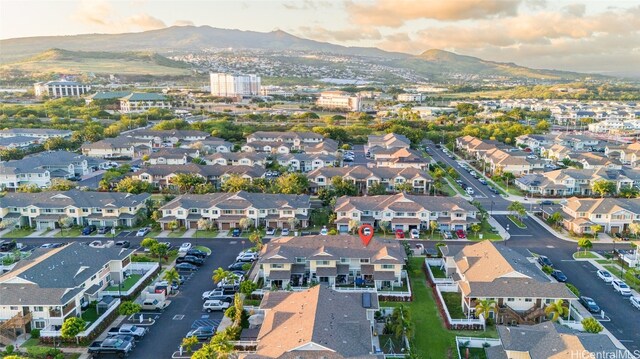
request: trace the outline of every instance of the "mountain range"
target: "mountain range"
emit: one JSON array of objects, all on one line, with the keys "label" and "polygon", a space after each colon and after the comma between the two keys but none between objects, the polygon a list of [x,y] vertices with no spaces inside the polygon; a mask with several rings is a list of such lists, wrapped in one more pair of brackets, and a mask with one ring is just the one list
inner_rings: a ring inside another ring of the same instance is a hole
[{"label": "mountain range", "polygon": [[[350,47],[301,38],[279,30],[265,33],[261,32],[222,29],[205,26],[175,26],[162,29],[135,33],[113,34],[88,34],[69,36],[54,36],[19,38],[0,40],[0,64],[4,69],[23,68],[26,61],[37,67],[39,55],[45,60],[54,57],[58,58],[73,54],[85,54],[84,58],[109,58],[105,53],[114,52],[157,53],[163,55],[168,55],[176,53],[197,52],[210,49],[244,49],[278,51],[294,51],[323,53],[370,58],[373,64],[382,60],[389,66],[409,69],[423,76],[434,78],[441,78],[450,74],[464,74],[486,76],[500,76],[510,78],[562,80],[574,80],[595,76],[564,71],[532,69],[509,63],[502,63],[483,60],[478,58],[435,49],[426,51],[418,56],[366,47]],[[158,65],[159,55],[150,56],[145,60]],[[167,61],[162,60],[160,66],[167,65]],[[169,67],[174,68],[179,67],[172,63]],[[50,54],[52,47],[56,53]]]}]

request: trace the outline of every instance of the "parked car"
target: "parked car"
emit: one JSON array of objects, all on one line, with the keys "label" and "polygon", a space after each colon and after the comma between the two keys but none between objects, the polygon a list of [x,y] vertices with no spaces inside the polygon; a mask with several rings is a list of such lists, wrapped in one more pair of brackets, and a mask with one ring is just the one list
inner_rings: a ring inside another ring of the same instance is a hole
[{"label": "parked car", "polygon": [[240,236],[242,232],[239,228],[234,228],[232,231],[232,237],[240,237]]},{"label": "parked car", "polygon": [[465,230],[459,229],[457,230],[456,231],[456,236],[460,239],[466,239],[466,235],[464,231]]},{"label": "parked car", "polygon": [[117,241],[114,245],[122,248],[130,248],[130,242],[125,240],[121,240],[123,241]]},{"label": "parked car", "polygon": [[410,238],[413,239],[419,239],[420,235],[419,230],[417,229],[411,229],[410,234]]},{"label": "parked car", "polygon": [[600,313],[600,308],[592,298],[584,296],[579,297],[579,301],[589,312],[596,313]]},{"label": "parked car", "polygon": [[555,278],[557,281],[561,282],[565,282],[567,281],[567,277],[566,276],[562,271],[558,270],[553,270],[551,274],[551,276]]},{"label": "parked car", "polygon": [[636,296],[634,297],[630,297],[630,301],[633,306],[639,310],[640,310],[640,296]]},{"label": "parked car", "polygon": [[553,201],[549,200],[544,200],[539,202],[540,205],[553,205],[554,203]]},{"label": "parked car", "polygon": [[95,231],[96,231],[97,227],[94,225],[89,225],[85,227],[84,227],[81,233],[83,234],[81,235],[89,235]]},{"label": "parked car", "polygon": [[190,263],[184,262],[182,263],[176,264],[175,268],[179,271],[195,271],[199,268],[198,267]]},{"label": "parked car", "polygon": [[184,256],[180,256],[176,258],[176,263],[189,263],[193,264],[197,266],[200,266],[204,264],[204,260],[201,258],[194,256],[190,255],[186,255]]},{"label": "parked car", "polygon": [[546,266],[553,267],[553,264],[549,258],[545,256],[541,255],[538,258],[538,263],[542,266]]},{"label": "parked car", "polygon": [[450,232],[445,230],[446,231],[441,231],[441,234],[444,239],[452,239],[452,236]]},{"label": "parked car", "polygon": [[202,299],[205,301],[208,300],[217,300],[229,303],[232,303],[234,300],[235,292],[231,294],[220,294],[223,292],[215,291],[210,291],[208,295],[203,295]]},{"label": "parked car", "polygon": [[148,333],[148,328],[131,324],[124,324],[119,327],[114,327],[109,330],[108,333],[115,334],[125,335],[129,335],[133,336],[136,340],[140,340],[143,337]]},{"label": "parked car", "polygon": [[57,248],[63,245],[62,243],[46,243],[42,245],[41,244],[40,248]]},{"label": "parked car", "polygon": [[89,243],[89,247],[96,248],[104,248],[104,244],[100,240],[96,240]]},{"label": "parked car", "polygon": [[275,235],[276,231],[276,229],[274,228],[268,227],[266,230],[266,235]]},{"label": "parked car", "polygon": [[15,250],[17,247],[17,243],[14,241],[8,241],[1,244],[0,245],[0,252],[9,252]]},{"label": "parked car", "polygon": [[185,242],[181,244],[178,251],[181,252],[186,252],[190,250],[192,246],[193,245],[189,242]]},{"label": "parked car", "polygon": [[613,281],[613,277],[608,271],[602,270],[598,270],[597,272],[597,276],[602,280],[609,284]]},{"label": "parked car", "polygon": [[258,259],[258,254],[249,252],[250,253],[242,253],[236,257],[236,262],[252,262]]},{"label": "parked car", "polygon": [[481,178],[480,177],[478,181],[480,181],[478,182],[484,185],[488,184],[487,183],[485,179]]},{"label": "parked car", "polygon": [[474,192],[473,188],[469,187],[468,186],[465,190],[468,195],[474,195],[475,191]]},{"label": "parked car", "polygon": [[208,300],[204,302],[203,307],[203,311],[209,312],[226,310],[230,305],[230,303],[221,301],[219,300]]},{"label": "parked car", "polygon": [[612,282],[613,288],[614,290],[624,296],[631,296],[632,294],[630,287],[624,282],[619,280],[613,280]]},{"label": "parked car", "polygon": [[190,248],[186,253],[186,255],[189,255],[204,259],[205,258],[206,258],[208,254],[205,252],[201,250],[193,248]]},{"label": "parked car", "polygon": [[247,262],[236,262],[228,266],[228,269],[233,271],[234,270],[242,270],[245,263]]},{"label": "parked car", "polygon": [[107,234],[111,232],[112,227],[108,226],[103,226],[98,228],[98,234]]},{"label": "parked car", "polygon": [[129,354],[133,348],[133,343],[122,339],[109,339],[109,338],[102,341],[94,341],[88,348],[88,353],[98,356],[104,354],[114,354],[123,357]]},{"label": "parked car", "polygon": [[326,226],[322,226],[324,227],[320,230],[320,235],[324,235],[324,236],[328,235],[328,228],[327,230]]},{"label": "parked car", "polygon": [[194,337],[194,336],[199,340],[208,340],[212,338],[215,333],[216,329],[215,327],[209,326],[202,326],[192,330],[187,333],[186,337]]},{"label": "parked car", "polygon": [[396,229],[395,234],[396,239],[403,239],[405,238],[405,234],[403,230],[401,229]]},{"label": "parked car", "polygon": [[147,235],[151,230],[149,227],[142,227],[144,228],[140,228],[136,233],[136,237],[143,237]]},{"label": "parked car", "polygon": [[283,228],[281,231],[281,235],[284,236],[288,236],[290,234],[290,230],[287,228]]},{"label": "parked car", "polygon": [[614,235],[617,239],[624,241],[628,241],[629,240],[629,236],[627,236],[622,233],[615,232]]}]

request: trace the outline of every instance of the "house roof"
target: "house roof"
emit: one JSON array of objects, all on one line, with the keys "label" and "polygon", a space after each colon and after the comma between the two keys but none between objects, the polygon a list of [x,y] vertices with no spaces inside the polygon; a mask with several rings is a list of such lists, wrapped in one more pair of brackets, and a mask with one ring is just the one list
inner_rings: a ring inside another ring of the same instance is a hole
[{"label": "house roof", "polygon": [[256,354],[250,354],[246,358],[281,358],[286,355],[295,354],[292,358],[309,355],[318,359],[318,350],[335,354],[340,358],[376,358],[372,354],[371,325],[367,317],[367,310],[378,310],[378,303],[376,295],[371,296],[371,308],[364,308],[362,296],[368,293],[352,293],[338,292],[322,285],[319,285],[304,291],[298,292],[266,292],[260,307],[265,310],[265,318],[259,333]]},{"label": "house roof", "polygon": [[0,134],[4,135],[8,134],[15,135],[29,136],[32,135],[65,136],[71,135],[73,132],[69,130],[63,130],[44,128],[12,128],[10,129],[6,129],[0,130]]},{"label": "house roof", "polygon": [[178,208],[190,209],[195,208],[206,209],[216,207],[223,209],[245,209],[251,207],[259,209],[267,209],[289,207],[294,209],[303,208],[310,208],[310,199],[309,195],[277,194],[251,193],[244,191],[233,193],[188,194],[177,197],[160,208],[160,210]]},{"label": "house roof", "polygon": [[468,212],[477,211],[477,208],[461,197],[447,197],[435,196],[412,195],[404,193],[399,193],[394,195],[382,195],[357,197],[343,196],[337,199],[335,207],[335,211],[347,211],[355,209],[361,211],[382,211],[387,209],[401,212],[427,210],[432,212],[451,211],[464,211]]},{"label": "house roof", "polygon": [[161,94],[151,93],[130,93],[130,94],[121,98],[121,100],[136,101],[162,101],[167,100],[165,96]]},{"label": "house roof", "polygon": [[634,198],[630,199],[624,198],[584,198],[570,197],[564,206],[572,211],[577,213],[582,212],[594,214],[607,214],[624,210],[628,211],[634,214],[640,214],[640,199]]},{"label": "house roof", "polygon": [[193,163],[189,163],[184,165],[156,165],[144,167],[133,176],[138,177],[143,174],[148,174],[154,176],[164,176],[181,173],[191,173],[198,174],[204,177],[219,177],[226,174],[248,175],[252,178],[262,177],[265,173],[265,169],[260,167],[239,165],[231,165],[233,166],[216,164],[210,165],[198,165]]},{"label": "house roof", "polygon": [[32,155],[19,160],[14,160],[6,162],[0,164],[0,168],[4,167],[9,168],[13,168],[13,173],[34,173],[34,169],[47,169],[54,166],[67,167],[71,164],[76,164],[84,161],[93,162],[94,160],[87,156],[66,151],[53,151],[49,152],[43,152]]},{"label": "house roof", "polygon": [[431,182],[432,178],[428,173],[423,170],[412,168],[403,168],[375,167],[369,168],[362,165],[356,165],[358,166],[342,167],[325,167],[319,168],[308,173],[307,176],[309,179],[314,180],[320,176],[327,178],[332,178],[336,176],[351,178],[355,180],[362,181],[370,179],[379,181],[394,179],[399,177],[408,180],[418,179],[421,178]]},{"label": "house roof", "polygon": [[115,208],[128,207],[134,207],[146,201],[151,195],[146,193],[135,195],[127,193],[109,192],[100,192],[82,191],[75,189],[67,191],[50,191],[35,193],[10,192],[0,199],[0,208],[15,207],[24,207],[33,206],[41,208],[64,208],[70,206],[81,208],[84,207],[97,207],[102,208],[107,206],[111,206]]}]

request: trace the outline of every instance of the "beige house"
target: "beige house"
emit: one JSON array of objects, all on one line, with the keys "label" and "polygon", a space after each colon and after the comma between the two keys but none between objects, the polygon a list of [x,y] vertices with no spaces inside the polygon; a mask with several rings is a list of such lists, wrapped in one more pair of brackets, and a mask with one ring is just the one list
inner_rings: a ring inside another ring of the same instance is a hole
[{"label": "beige house", "polygon": [[635,198],[631,199],[621,198],[583,198],[571,197],[562,206],[562,213],[564,217],[563,224],[566,229],[576,233],[593,234],[590,226],[597,225],[602,226],[602,231],[610,233],[629,233],[629,225],[633,222],[640,221],[640,199]]}]

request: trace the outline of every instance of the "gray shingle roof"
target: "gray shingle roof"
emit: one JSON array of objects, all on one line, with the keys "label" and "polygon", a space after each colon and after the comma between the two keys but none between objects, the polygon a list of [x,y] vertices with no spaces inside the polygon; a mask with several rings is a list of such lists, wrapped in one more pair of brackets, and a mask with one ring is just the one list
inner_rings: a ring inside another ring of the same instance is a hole
[{"label": "gray shingle roof", "polygon": [[258,209],[265,209],[280,208],[286,206],[296,209],[299,208],[310,208],[310,199],[308,195],[269,194],[257,193],[250,193],[245,191],[241,191],[236,193],[216,193],[197,195],[199,194],[188,194],[177,197],[160,208],[160,210],[167,209],[171,209],[181,207],[187,209],[197,208],[204,209],[215,207],[226,209],[244,209],[252,206]]},{"label": "gray shingle roof", "polygon": [[100,192],[82,191],[74,189],[69,191],[51,191],[36,193],[25,193],[15,192],[7,193],[4,197],[0,198],[0,208],[15,207],[25,207],[31,205],[41,208],[64,208],[69,206],[82,207],[104,207],[108,205],[118,208],[123,207],[133,207],[145,202],[151,195],[146,193],[135,195],[126,193],[108,192]]}]

